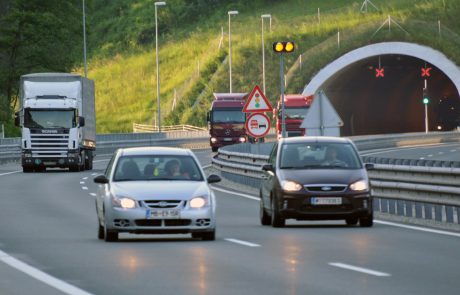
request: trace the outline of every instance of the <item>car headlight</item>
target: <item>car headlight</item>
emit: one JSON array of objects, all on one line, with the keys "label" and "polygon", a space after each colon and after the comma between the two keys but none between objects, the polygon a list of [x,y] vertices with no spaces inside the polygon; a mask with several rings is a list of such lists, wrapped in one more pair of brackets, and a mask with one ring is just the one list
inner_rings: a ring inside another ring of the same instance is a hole
[{"label": "car headlight", "polygon": [[350,189],[354,191],[364,191],[369,189],[369,186],[367,181],[363,180],[360,180],[355,182],[350,185]]},{"label": "car headlight", "polygon": [[302,185],[299,184],[293,181],[282,181],[281,184],[282,189],[285,191],[300,191],[302,189]]},{"label": "car headlight", "polygon": [[246,142],[246,138],[244,137],[240,137],[239,140],[239,142],[243,143]]},{"label": "car headlight", "polygon": [[200,208],[204,207],[207,203],[207,202],[206,198],[202,197],[196,197],[190,200],[190,207],[193,208]]},{"label": "car headlight", "polygon": [[113,197],[112,200],[113,205],[117,207],[120,207],[124,209],[132,209],[136,207],[136,201],[130,198],[126,198],[126,197],[119,198]]}]

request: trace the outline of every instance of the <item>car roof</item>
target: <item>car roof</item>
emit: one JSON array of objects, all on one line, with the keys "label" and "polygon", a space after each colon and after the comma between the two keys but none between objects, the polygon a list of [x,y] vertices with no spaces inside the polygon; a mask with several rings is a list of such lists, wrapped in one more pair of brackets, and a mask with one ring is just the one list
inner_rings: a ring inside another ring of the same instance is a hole
[{"label": "car roof", "polygon": [[188,155],[188,156],[192,155],[192,152],[188,149],[168,147],[135,147],[131,148],[124,148],[120,149],[120,156],[126,156],[149,155],[167,155],[184,156]]},{"label": "car roof", "polygon": [[351,139],[341,137],[319,136],[299,136],[297,137],[293,137],[280,139],[280,144],[285,143],[352,143]]}]

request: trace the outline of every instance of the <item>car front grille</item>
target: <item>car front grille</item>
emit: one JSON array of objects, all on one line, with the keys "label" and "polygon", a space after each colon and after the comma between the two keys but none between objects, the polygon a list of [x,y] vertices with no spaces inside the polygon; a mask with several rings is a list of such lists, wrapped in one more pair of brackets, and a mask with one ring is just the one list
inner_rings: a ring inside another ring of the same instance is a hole
[{"label": "car front grille", "polygon": [[306,185],[304,186],[306,190],[310,192],[321,193],[331,193],[343,192],[347,189],[347,185],[339,184],[325,184],[323,185]]},{"label": "car front grille", "polygon": [[146,207],[158,209],[166,209],[177,208],[181,208],[185,207],[186,201],[178,200],[145,200],[147,201],[143,201]]}]

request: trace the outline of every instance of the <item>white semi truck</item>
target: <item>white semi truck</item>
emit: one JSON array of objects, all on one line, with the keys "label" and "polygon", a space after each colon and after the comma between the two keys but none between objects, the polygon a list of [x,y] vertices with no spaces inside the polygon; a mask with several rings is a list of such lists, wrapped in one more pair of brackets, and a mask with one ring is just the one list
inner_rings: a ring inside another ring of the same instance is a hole
[{"label": "white semi truck", "polygon": [[72,171],[92,170],[96,146],[94,81],[75,74],[59,73],[38,73],[20,76],[20,109],[16,114],[15,123],[22,128],[22,138],[21,142],[22,152],[22,166],[24,172],[43,171],[49,167],[68,168]]}]

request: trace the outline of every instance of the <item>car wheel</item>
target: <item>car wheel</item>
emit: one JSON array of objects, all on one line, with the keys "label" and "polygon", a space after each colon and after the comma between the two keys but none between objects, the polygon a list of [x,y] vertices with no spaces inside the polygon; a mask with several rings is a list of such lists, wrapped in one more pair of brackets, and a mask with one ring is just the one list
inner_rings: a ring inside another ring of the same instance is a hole
[{"label": "car wheel", "polygon": [[102,239],[101,240],[105,238],[105,234],[104,227],[100,225],[100,221],[98,221],[98,239]]},{"label": "car wheel", "polygon": [[352,226],[357,224],[358,222],[358,218],[348,218],[345,220],[347,225]]},{"label": "car wheel", "polygon": [[360,226],[363,227],[372,227],[373,225],[373,214],[371,214],[365,217],[360,218],[359,223],[360,221]]},{"label": "car wheel", "polygon": [[285,225],[285,219],[280,216],[279,208],[274,200],[274,197],[272,197],[271,202],[271,207],[272,211],[271,218],[271,223],[272,227],[284,227]]},{"label": "car wheel", "polygon": [[262,196],[261,194],[260,205],[260,220],[261,224],[265,226],[266,225],[270,225],[271,223],[271,219],[270,215],[268,215],[264,207],[264,205]]},{"label": "car wheel", "polygon": [[114,230],[111,230],[107,229],[107,225],[105,222],[104,227],[104,240],[107,242],[114,242],[118,240],[118,232]]}]

